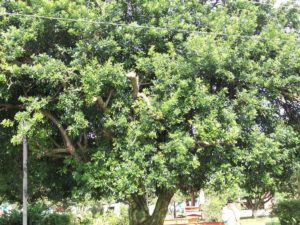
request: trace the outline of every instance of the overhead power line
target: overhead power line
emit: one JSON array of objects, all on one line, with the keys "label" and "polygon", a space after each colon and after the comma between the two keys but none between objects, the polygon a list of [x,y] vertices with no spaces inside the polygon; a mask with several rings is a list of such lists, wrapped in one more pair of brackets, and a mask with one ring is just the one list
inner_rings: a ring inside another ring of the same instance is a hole
[{"label": "overhead power line", "polygon": [[[216,32],[204,31],[191,30],[185,29],[181,29],[169,27],[165,27],[153,26],[134,24],[120,23],[116,22],[100,21],[93,20],[83,19],[65,18],[61,17],[46,16],[30,14],[13,13],[9,13],[7,12],[5,13],[1,13],[0,16],[12,16],[27,17],[41,19],[53,20],[57,20],[69,22],[80,22],[93,24],[110,26],[121,27],[127,27],[143,29],[152,29],[156,30],[173,31],[180,33],[185,33],[202,35],[204,34],[208,35],[212,35],[228,37],[252,38],[259,37],[258,35],[251,35],[229,34]],[[263,38],[261,39],[268,40],[268,38],[267,38]]]},{"label": "overhead power line", "polygon": [[[103,21],[91,20],[83,18],[78,19],[72,18],[68,18],[52,16],[47,16],[32,14],[28,14],[9,12],[2,12],[4,13],[0,13],[0,16],[10,16],[27,17],[41,19],[54,20],[58,20],[68,22],[80,22],[92,24],[109,26],[122,27],[126,27],[144,29],[150,29],[168,31],[174,31],[180,33],[185,33],[203,35],[213,35],[227,37],[235,37],[248,38],[250,38],[248,39],[260,37],[257,35],[252,35],[230,34],[218,32],[202,31],[195,30],[185,29],[184,29],[169,27],[154,26],[148,25],[141,25],[133,23],[130,24],[117,22]],[[251,1],[247,1],[245,2],[254,4],[263,5],[269,5],[274,7],[274,4],[263,2]],[[263,40],[269,40],[269,38],[260,38]]]}]

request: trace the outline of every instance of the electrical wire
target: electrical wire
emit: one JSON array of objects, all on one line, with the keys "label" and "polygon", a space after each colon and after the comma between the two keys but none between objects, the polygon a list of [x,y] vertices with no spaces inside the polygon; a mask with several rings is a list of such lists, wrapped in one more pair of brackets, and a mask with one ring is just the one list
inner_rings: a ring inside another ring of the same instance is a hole
[{"label": "electrical wire", "polygon": [[[115,22],[99,21],[84,19],[65,18],[59,17],[45,16],[29,14],[11,13],[1,13],[0,16],[14,16],[27,17],[41,19],[55,20],[59,20],[69,22],[81,22],[99,25],[113,26],[120,27],[127,27],[145,29],[150,29],[168,31],[172,31],[180,33],[185,33],[203,35],[213,35],[227,37],[232,37],[250,38],[260,37],[257,35],[250,35],[230,34],[222,33],[206,31],[200,31],[184,29],[180,29],[168,27],[150,26],[134,24],[120,23]],[[262,38],[267,40],[269,38]]]},{"label": "electrical wire", "polygon": [[[248,39],[259,37],[258,35],[251,35],[229,34],[216,32],[204,31],[191,30],[185,29],[181,29],[169,27],[152,26],[146,25],[142,25],[131,23],[133,24],[121,23],[117,22],[101,21],[92,20],[81,18],[83,19],[67,18],[50,16],[46,16],[33,14],[27,14],[8,12],[2,12],[4,13],[0,13],[0,17],[3,16],[10,16],[27,17],[39,19],[56,20],[57,20],[76,23],[76,22],[80,22],[92,24],[101,25],[120,27],[127,27],[145,29],[150,29],[168,31],[172,31],[180,33],[185,33],[203,35],[213,35],[227,37],[233,37],[250,38]],[[268,3],[258,2],[252,1],[246,1],[254,4],[269,5],[275,5]],[[269,38],[261,38],[264,40],[269,40]]]}]

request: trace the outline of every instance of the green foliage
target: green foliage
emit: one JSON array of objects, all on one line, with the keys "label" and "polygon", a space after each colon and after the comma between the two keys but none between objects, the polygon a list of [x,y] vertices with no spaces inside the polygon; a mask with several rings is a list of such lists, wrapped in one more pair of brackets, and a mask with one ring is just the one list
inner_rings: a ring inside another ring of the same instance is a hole
[{"label": "green foliage", "polygon": [[298,225],[300,222],[300,200],[293,199],[291,200],[286,200],[278,203],[278,204],[275,210],[275,215],[279,218],[281,225]]},{"label": "green foliage", "polygon": [[203,205],[203,216],[206,222],[207,221],[213,222],[217,222],[221,221],[221,215],[222,209],[224,206],[226,202],[226,199],[224,202],[224,199],[220,199],[219,197],[215,196],[211,196],[208,201],[208,203]]},{"label": "green foliage", "polygon": [[0,224],[3,225],[18,225],[22,224],[22,219],[21,215],[18,211],[14,210],[10,213],[12,214],[7,215],[7,214],[1,217],[0,218]]},{"label": "green foliage", "polygon": [[129,223],[128,214],[123,212],[120,216],[118,216],[113,213],[104,213],[103,215],[99,216],[95,219],[94,218],[93,224],[96,225],[128,225]]},{"label": "green foliage", "polygon": [[[51,214],[47,214],[48,207],[42,203],[38,203],[34,205],[30,205],[28,209],[28,224],[31,225],[74,225],[75,223],[72,215],[66,214],[61,214],[55,213]],[[22,222],[22,213],[19,211],[14,210],[9,214],[5,214],[4,216],[0,217],[0,225],[20,225]]]},{"label": "green foliage", "polygon": [[[300,24],[299,9],[291,3],[279,8],[243,0],[231,1],[215,5],[209,1],[190,0],[158,1],[135,0],[130,1],[34,0],[30,1],[6,1],[0,6],[2,12],[61,17],[69,20],[51,20],[26,16],[2,15],[0,21],[0,142],[0,171],[12,171],[12,176],[1,173],[0,195],[14,201],[20,188],[20,153],[18,145],[25,134],[28,138],[30,148],[31,178],[39,185],[31,185],[35,198],[57,192],[57,197],[64,198],[70,196],[72,192],[78,196],[105,197],[128,201],[148,195],[163,197],[162,193],[187,192],[209,186],[221,189],[238,183],[255,199],[267,192],[274,192],[285,185],[299,164],[299,139],[300,135],[299,94],[300,48],[297,30]],[[115,22],[121,25],[85,22],[86,20]],[[170,29],[154,29],[153,26],[165,27]],[[197,32],[183,32],[189,30]]]},{"label": "green foliage", "polygon": [[62,214],[54,213],[46,216],[41,220],[39,224],[42,225],[73,225],[75,224],[71,215],[67,214]]},{"label": "green foliage", "polygon": [[229,198],[234,200],[235,201],[236,200],[244,194],[242,189],[239,186],[232,184],[230,188],[221,190],[217,192],[212,189],[214,188],[212,188],[206,192],[206,201],[202,208],[203,209],[204,219],[207,221],[214,221],[218,222],[223,220],[221,220],[221,215],[223,207],[226,205],[227,201]]},{"label": "green foliage", "polygon": [[[29,206],[28,211],[28,224],[33,225],[39,225],[43,217],[43,211],[47,209],[46,205],[40,204],[39,203],[34,205]],[[14,210],[10,214],[6,214],[2,217],[0,217],[0,224],[3,225],[18,225],[22,223],[22,214],[20,211]]]}]

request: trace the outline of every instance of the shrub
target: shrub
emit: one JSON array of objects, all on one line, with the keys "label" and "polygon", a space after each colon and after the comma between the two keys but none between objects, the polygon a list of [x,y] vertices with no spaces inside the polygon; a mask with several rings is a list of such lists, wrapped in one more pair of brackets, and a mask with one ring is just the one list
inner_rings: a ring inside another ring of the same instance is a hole
[{"label": "shrub", "polygon": [[[33,205],[28,208],[28,224],[31,225],[39,225],[42,218],[42,212],[48,208],[43,204],[39,203]],[[0,225],[18,225],[22,224],[22,213],[19,211],[15,210],[10,213],[11,214],[6,214],[0,218]]]},{"label": "shrub", "polygon": [[[37,203],[33,205],[31,205],[29,206],[28,211],[28,224],[31,225],[40,225],[40,223],[43,217],[43,214],[48,208],[45,204],[41,203]],[[20,215],[21,216],[22,216],[21,212]]]},{"label": "shrub", "polygon": [[[47,209],[48,209],[46,205],[39,203],[33,205],[28,208],[28,225],[73,225],[76,223],[72,220],[72,216],[67,214],[60,214],[56,213],[52,214],[48,214],[46,213]],[[0,217],[0,225],[18,225],[22,224],[22,213],[19,211],[14,210],[9,214],[5,214],[4,216]]]},{"label": "shrub", "polygon": [[221,221],[221,212],[224,205],[224,202],[220,200],[221,199],[215,196],[211,196],[207,204],[203,205],[204,217],[205,220],[207,221],[214,222]]},{"label": "shrub", "polygon": [[68,214],[62,214],[55,213],[47,215],[42,219],[40,225],[73,225],[74,223],[72,216]]},{"label": "shrub", "polygon": [[121,210],[121,214],[118,216],[116,215],[112,212],[107,212],[103,214],[98,216],[96,220],[94,220],[93,225],[128,225],[129,223],[129,221],[127,211],[128,210],[126,207],[122,207]]},{"label": "shrub", "polygon": [[128,218],[123,216],[118,216],[113,213],[104,213],[104,214],[100,216],[95,220],[93,224],[96,225],[125,225],[129,224],[128,222]]},{"label": "shrub", "polygon": [[6,214],[1,217],[0,218],[0,225],[18,225],[22,224],[22,218],[20,212],[19,212],[15,210],[13,210],[10,214]]},{"label": "shrub", "polygon": [[276,216],[278,216],[281,225],[299,225],[300,223],[300,200],[294,200],[286,200],[278,203],[278,204],[274,212]]}]

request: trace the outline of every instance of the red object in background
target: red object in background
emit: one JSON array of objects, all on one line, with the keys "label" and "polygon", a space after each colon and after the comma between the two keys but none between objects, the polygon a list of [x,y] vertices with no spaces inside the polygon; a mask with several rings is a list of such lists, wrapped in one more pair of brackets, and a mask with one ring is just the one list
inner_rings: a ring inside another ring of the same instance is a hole
[{"label": "red object in background", "polygon": [[226,225],[222,222],[200,222],[202,223],[198,223],[201,225]]},{"label": "red object in background", "polygon": [[65,209],[62,207],[58,207],[56,210],[56,212],[65,212]]}]

